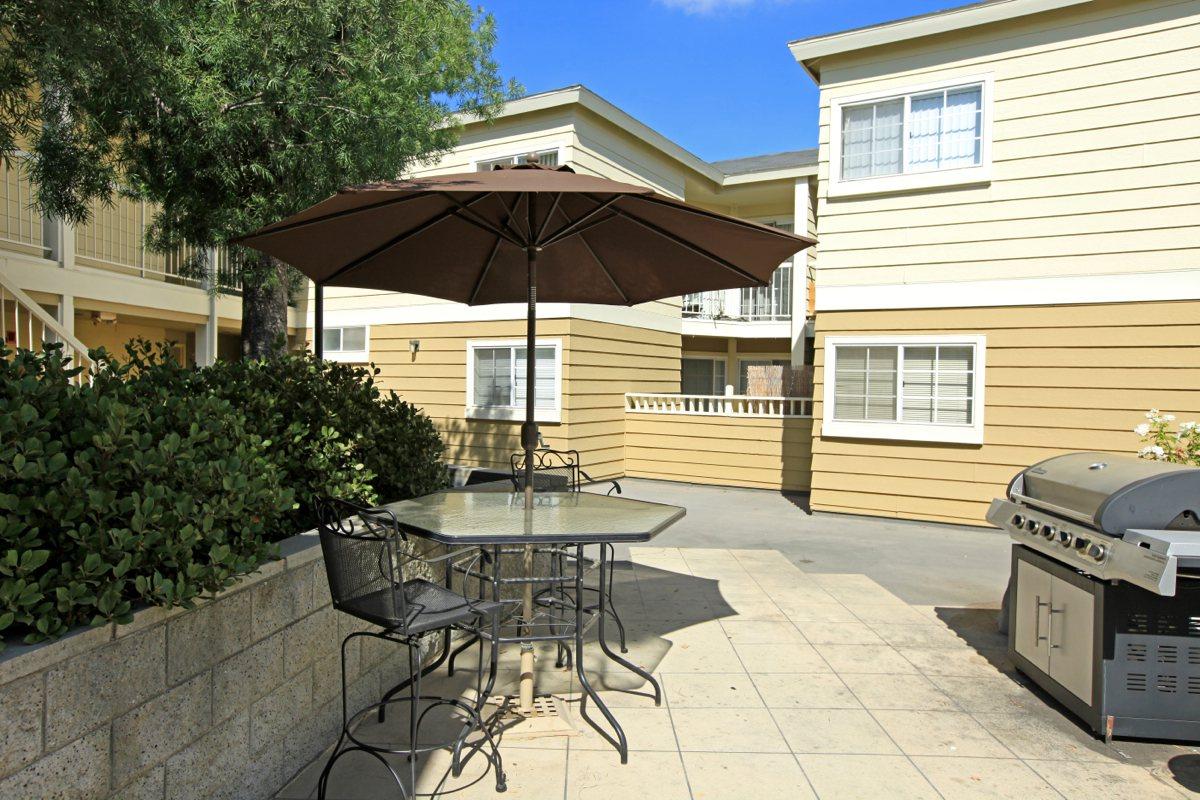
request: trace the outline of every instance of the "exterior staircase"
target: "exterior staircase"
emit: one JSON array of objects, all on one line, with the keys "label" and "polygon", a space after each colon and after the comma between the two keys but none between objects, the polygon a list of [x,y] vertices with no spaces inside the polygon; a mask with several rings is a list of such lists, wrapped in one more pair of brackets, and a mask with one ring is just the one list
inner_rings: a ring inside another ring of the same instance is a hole
[{"label": "exterior staircase", "polygon": [[88,348],[51,314],[0,272],[0,329],[3,333],[5,345],[10,348],[40,349],[47,343],[61,343],[63,355],[76,365],[84,370],[73,378],[73,382],[81,385],[91,382],[91,372],[95,364],[88,354]]}]

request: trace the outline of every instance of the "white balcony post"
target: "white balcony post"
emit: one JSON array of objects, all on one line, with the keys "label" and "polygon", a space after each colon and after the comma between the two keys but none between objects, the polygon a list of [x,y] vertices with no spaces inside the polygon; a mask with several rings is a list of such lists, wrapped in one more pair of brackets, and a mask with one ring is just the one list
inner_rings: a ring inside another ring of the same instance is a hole
[{"label": "white balcony post", "polygon": [[[805,329],[807,318],[807,293],[808,257],[806,249],[793,257],[791,288],[792,294],[790,327],[791,341],[791,363],[793,367],[804,366]],[[796,178],[794,186],[794,220],[793,229],[802,235],[810,235],[809,222],[811,198],[808,177]]]},{"label": "white balcony post", "polygon": [[216,248],[209,248],[207,253],[208,267],[202,286],[207,294],[208,318],[197,332],[195,354],[197,366],[210,366],[216,361],[218,341],[218,277],[219,273],[218,252]]},{"label": "white balcony post", "polygon": [[75,317],[74,296],[69,294],[64,294],[59,296],[56,313],[55,317],[61,327],[69,334],[74,336],[75,332]]}]

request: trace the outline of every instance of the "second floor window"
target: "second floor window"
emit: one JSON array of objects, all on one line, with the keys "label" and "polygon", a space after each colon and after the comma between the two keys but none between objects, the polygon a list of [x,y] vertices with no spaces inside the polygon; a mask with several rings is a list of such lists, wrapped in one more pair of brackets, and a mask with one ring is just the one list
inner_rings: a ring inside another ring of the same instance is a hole
[{"label": "second floor window", "polygon": [[847,181],[982,165],[984,133],[983,85],[977,83],[842,106],[841,111],[840,149],[841,180]]}]

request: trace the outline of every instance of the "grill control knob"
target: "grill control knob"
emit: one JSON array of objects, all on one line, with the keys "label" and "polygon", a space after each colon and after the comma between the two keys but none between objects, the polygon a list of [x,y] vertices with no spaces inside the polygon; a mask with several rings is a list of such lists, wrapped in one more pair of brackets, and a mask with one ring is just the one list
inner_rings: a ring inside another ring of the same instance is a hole
[{"label": "grill control knob", "polygon": [[1048,540],[1054,539],[1058,531],[1054,525],[1046,524],[1041,527],[1041,535]]},{"label": "grill control knob", "polygon": [[1063,530],[1058,531],[1058,542],[1065,547],[1070,545],[1073,537],[1069,531]]},{"label": "grill control knob", "polygon": [[1037,520],[1033,519],[1029,519],[1026,524],[1027,530],[1032,533],[1037,531],[1039,524]]},{"label": "grill control knob", "polygon": [[1077,537],[1074,541],[1074,545],[1075,549],[1080,550],[1084,550],[1090,545],[1090,541],[1088,539],[1081,537]]},{"label": "grill control knob", "polygon": [[1023,515],[1019,514],[1015,514],[1011,519],[1011,523],[1014,527],[1019,528],[1024,528],[1025,519]]},{"label": "grill control knob", "polygon": [[1087,555],[1097,561],[1103,561],[1107,552],[1107,548],[1102,544],[1096,543],[1088,547],[1087,551]]}]

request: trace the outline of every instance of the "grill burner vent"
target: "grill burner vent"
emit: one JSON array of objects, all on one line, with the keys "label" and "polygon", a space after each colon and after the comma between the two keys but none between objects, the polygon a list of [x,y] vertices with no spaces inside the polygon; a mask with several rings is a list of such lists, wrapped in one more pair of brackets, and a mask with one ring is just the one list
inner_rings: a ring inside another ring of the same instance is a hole
[{"label": "grill burner vent", "polygon": [[1126,648],[1126,652],[1125,656],[1127,661],[1134,662],[1145,662],[1147,653],[1146,645],[1140,644],[1129,643]]},{"label": "grill burner vent", "polygon": [[1126,677],[1125,690],[1132,692],[1145,692],[1147,687],[1147,675],[1144,673],[1129,673]]},{"label": "grill burner vent", "polygon": [[1161,693],[1174,694],[1177,690],[1177,678],[1173,675],[1158,675],[1156,683],[1156,689]]},{"label": "grill burner vent", "polygon": [[1169,645],[1163,644],[1158,647],[1157,662],[1161,664],[1175,664],[1178,660],[1178,648],[1174,645]]}]

